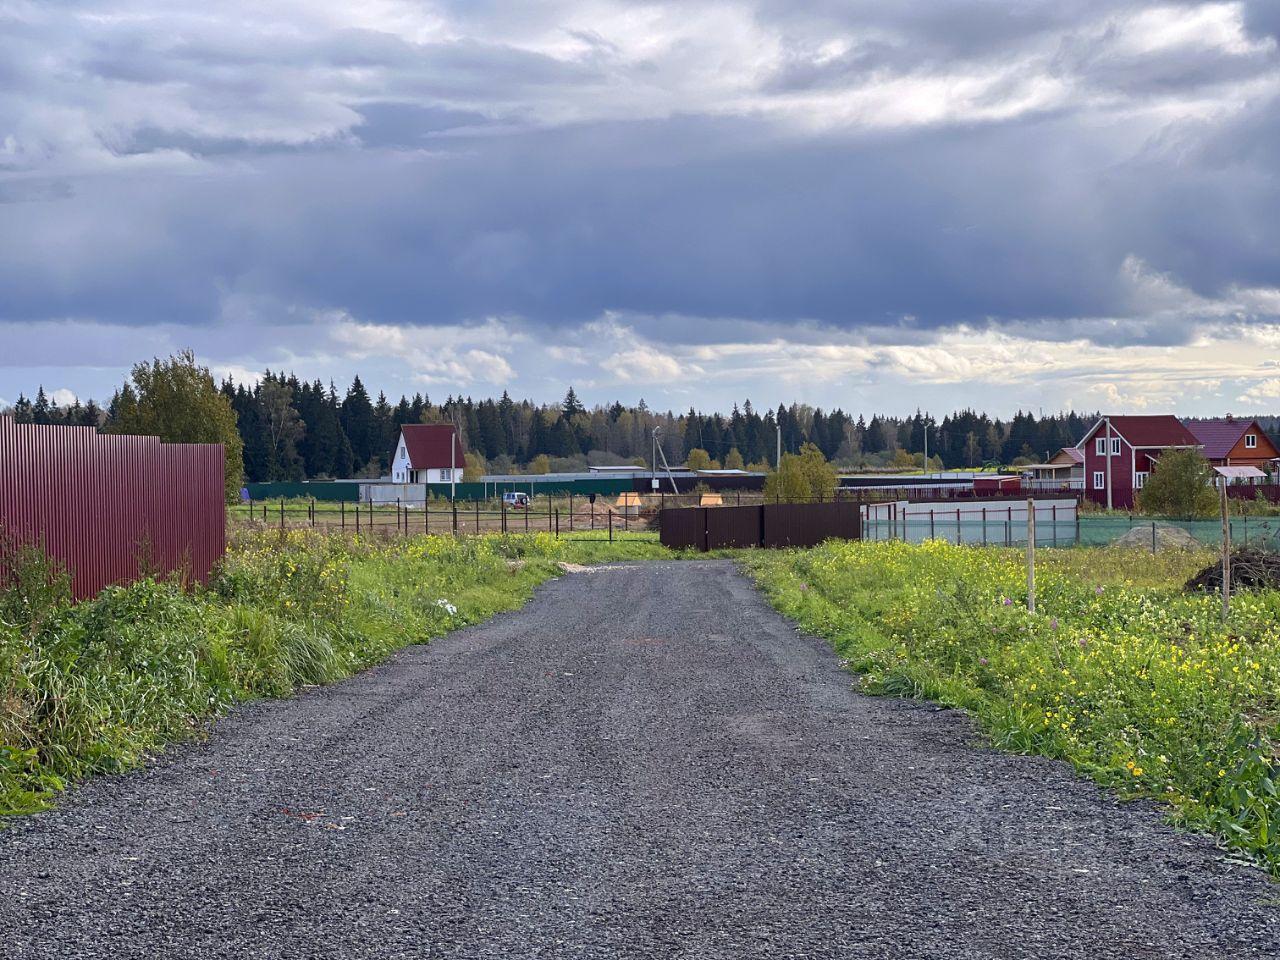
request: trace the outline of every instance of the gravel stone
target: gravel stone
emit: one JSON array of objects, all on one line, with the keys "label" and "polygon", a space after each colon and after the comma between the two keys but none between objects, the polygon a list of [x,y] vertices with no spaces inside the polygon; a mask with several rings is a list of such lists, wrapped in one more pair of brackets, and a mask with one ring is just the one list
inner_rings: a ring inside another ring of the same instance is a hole
[{"label": "gravel stone", "polygon": [[1061,764],[983,749],[964,715],[927,705],[861,696],[828,647],[773,613],[729,561],[653,563],[566,576],[545,585],[523,610],[402,653],[360,676],[286,701],[251,704],[213,726],[209,740],[173,750],[142,772],[93,780],[54,809],[0,832],[0,956],[6,958],[828,958],[1090,958],[1270,958],[1280,955],[1280,890],[1256,869],[1232,863],[1208,838],[1177,833],[1148,804],[1119,804]]}]

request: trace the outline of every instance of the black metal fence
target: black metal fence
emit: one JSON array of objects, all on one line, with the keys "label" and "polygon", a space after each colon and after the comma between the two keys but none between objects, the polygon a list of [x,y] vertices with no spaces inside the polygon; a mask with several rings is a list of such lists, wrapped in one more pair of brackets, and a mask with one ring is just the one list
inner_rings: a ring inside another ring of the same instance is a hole
[{"label": "black metal fence", "polygon": [[661,510],[659,517],[661,543],[669,548],[705,551],[720,549],[758,547],[774,548],[814,546],[828,539],[861,539],[861,506],[853,501],[828,503],[766,503],[757,505],[669,508]]}]

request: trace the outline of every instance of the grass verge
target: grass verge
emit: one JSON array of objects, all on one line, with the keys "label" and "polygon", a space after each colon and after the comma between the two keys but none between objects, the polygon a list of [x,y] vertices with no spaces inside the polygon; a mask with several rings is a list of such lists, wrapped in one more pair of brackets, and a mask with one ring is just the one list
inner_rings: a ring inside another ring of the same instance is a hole
[{"label": "grass verge", "polygon": [[407,644],[425,641],[524,604],[537,585],[560,572],[557,564],[672,557],[651,534],[558,540],[546,535],[465,538],[429,537],[377,540],[293,531],[242,536],[232,546],[208,588],[186,593],[173,584],[151,580],[108,589],[91,601],[70,605],[64,577],[35,551],[25,551],[0,596],[0,816],[44,809],[69,784],[93,774],[125,771],[170,743],[198,735],[206,720],[251,697],[285,697],[302,686],[336,681],[374,664]]},{"label": "grass verge", "polygon": [[1280,724],[1280,592],[1241,593],[1234,598],[1231,619],[1222,624],[1218,595],[1183,593],[1180,585],[1208,559],[1200,554],[1164,554],[1154,557],[1120,549],[1044,551],[1037,560],[1037,614],[1027,613],[1024,558],[1019,551],[928,543],[832,543],[814,550],[750,554],[742,560],[777,609],[828,641],[862,675],[867,692],[927,699],[968,710],[998,748],[1068,760],[1080,772],[1127,797],[1152,797],[1168,803],[1176,822],[1217,834],[1224,843],[1280,875],[1280,787],[1276,772]]}]

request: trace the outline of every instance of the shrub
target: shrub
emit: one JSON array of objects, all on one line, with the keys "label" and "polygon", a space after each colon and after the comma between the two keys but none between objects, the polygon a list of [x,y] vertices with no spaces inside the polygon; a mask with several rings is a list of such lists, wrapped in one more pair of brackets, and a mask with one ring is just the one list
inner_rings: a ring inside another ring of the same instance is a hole
[{"label": "shrub", "polygon": [[1219,496],[1213,486],[1216,475],[1208,461],[1195,449],[1169,450],[1160,456],[1144,485],[1137,495],[1137,505],[1144,513],[1181,517],[1211,517],[1219,510]]}]

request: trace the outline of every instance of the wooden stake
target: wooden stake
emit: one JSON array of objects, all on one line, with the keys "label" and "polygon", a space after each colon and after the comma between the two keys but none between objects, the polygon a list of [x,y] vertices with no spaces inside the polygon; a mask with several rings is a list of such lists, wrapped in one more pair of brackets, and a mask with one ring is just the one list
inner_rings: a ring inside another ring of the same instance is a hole
[{"label": "wooden stake", "polygon": [[1228,619],[1230,608],[1231,576],[1230,547],[1230,528],[1226,480],[1224,476],[1220,481],[1220,494],[1222,533],[1222,618],[1224,622]]},{"label": "wooden stake", "polygon": [[1034,614],[1036,609],[1035,570],[1035,550],[1036,532],[1035,503],[1034,499],[1029,498],[1027,502],[1027,610]]}]

